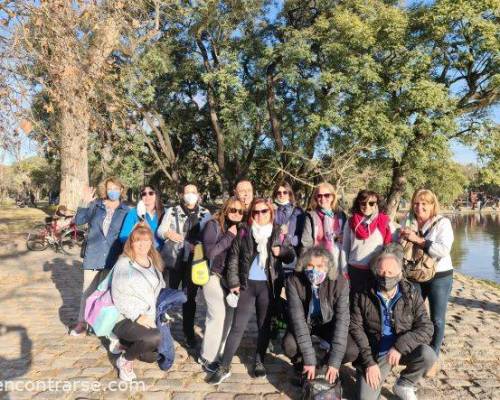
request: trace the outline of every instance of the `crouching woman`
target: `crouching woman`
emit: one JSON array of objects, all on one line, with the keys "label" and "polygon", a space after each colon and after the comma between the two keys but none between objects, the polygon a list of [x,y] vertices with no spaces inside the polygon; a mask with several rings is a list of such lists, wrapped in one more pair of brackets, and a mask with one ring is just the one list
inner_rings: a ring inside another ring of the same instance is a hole
[{"label": "crouching woman", "polygon": [[121,315],[113,330],[126,350],[116,361],[120,379],[130,381],[136,378],[133,368],[133,360],[138,359],[148,363],[156,362],[158,358],[158,348],[161,338],[160,332],[155,322],[156,318],[156,303],[161,289],[166,286],[162,276],[163,265],[159,253],[155,250],[153,233],[145,223],[139,223],[133,230],[125,244],[123,253],[114,267],[111,290],[114,303]]},{"label": "crouching woman", "polygon": [[322,364],[317,362],[311,336],[315,335],[327,342],[330,346],[330,350],[324,362],[328,367],[326,377],[332,384],[338,376],[338,372],[345,355],[347,345],[349,325],[349,285],[343,275],[339,274],[331,253],[320,246],[308,249],[298,260],[294,274],[287,279],[285,287],[289,313],[289,329],[283,339],[284,353],[290,358],[296,369],[305,374],[307,379],[314,379],[316,366]]}]

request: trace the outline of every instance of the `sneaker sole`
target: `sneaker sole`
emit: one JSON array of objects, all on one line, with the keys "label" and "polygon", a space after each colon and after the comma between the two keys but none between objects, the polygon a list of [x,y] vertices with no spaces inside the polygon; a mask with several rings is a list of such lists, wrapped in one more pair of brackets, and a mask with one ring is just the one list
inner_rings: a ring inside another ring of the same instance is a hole
[{"label": "sneaker sole", "polygon": [[231,376],[231,372],[229,372],[227,373],[220,378],[217,382],[211,384],[215,385],[219,385],[220,384],[225,380]]}]

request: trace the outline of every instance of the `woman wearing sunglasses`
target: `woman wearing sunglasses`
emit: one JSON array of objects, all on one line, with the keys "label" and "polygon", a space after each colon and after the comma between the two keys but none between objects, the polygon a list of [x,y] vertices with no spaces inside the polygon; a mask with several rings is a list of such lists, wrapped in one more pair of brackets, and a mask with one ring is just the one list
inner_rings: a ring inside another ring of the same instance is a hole
[{"label": "woman wearing sunglasses", "polygon": [[234,197],[225,201],[221,209],[205,226],[202,232],[202,240],[205,256],[210,262],[210,277],[208,282],[202,289],[207,308],[204,336],[199,362],[207,372],[215,372],[218,366],[218,357],[223,351],[225,342],[231,325],[234,309],[227,304],[226,297],[229,292],[226,279],[226,261],[228,251],[236,237],[238,223],[242,221],[245,210],[244,204]]},{"label": "woman wearing sunglasses", "polygon": [[263,377],[267,374],[263,362],[269,342],[270,334],[271,307],[274,300],[274,284],[278,274],[277,268],[278,260],[287,263],[291,262],[294,257],[293,247],[280,242],[280,228],[273,224],[274,210],[272,203],[268,200],[259,198],[254,200],[250,209],[250,217],[247,224],[241,227],[230,249],[227,270],[227,280],[231,293],[240,294],[233,320],[220,365],[207,382],[217,385],[230,376],[230,366],[232,359],[238,347],[255,308],[257,316],[258,334],[253,371],[254,377]]},{"label": "woman wearing sunglasses", "polygon": [[358,290],[368,281],[371,276],[369,268],[370,261],[381,251],[384,246],[392,242],[392,234],[390,224],[390,218],[380,210],[381,197],[375,192],[367,190],[361,190],[357,195],[354,201],[351,211],[352,215],[345,227],[343,238],[343,247],[348,265],[348,273],[350,281],[350,285],[353,292]]},{"label": "woman wearing sunglasses", "polygon": [[335,268],[339,270],[343,264],[344,256],[342,248],[342,236],[344,227],[347,217],[343,211],[335,211],[337,197],[333,186],[330,183],[324,182],[318,185],[314,190],[309,212],[306,215],[303,232],[301,238],[302,252],[314,246],[319,246],[324,248],[332,254]]},{"label": "woman wearing sunglasses", "polygon": [[141,188],[140,193],[141,199],[135,208],[130,209],[123,224],[120,234],[120,239],[122,243],[126,242],[136,224],[141,221],[145,221],[151,229],[154,234],[155,242],[155,248],[160,249],[162,245],[163,241],[157,234],[158,227],[164,213],[164,208],[161,199],[161,195],[157,188],[152,185],[146,185]]}]

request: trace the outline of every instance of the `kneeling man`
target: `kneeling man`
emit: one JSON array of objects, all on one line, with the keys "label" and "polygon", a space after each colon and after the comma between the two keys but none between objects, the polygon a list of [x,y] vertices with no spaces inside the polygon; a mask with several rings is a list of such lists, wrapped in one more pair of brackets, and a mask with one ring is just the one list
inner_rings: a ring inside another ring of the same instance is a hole
[{"label": "kneeling man", "polygon": [[405,400],[416,399],[416,385],[426,371],[432,367],[437,357],[433,349],[429,346],[433,333],[433,325],[428,316],[421,296],[416,288],[402,278],[402,250],[399,244],[390,244],[378,258],[372,267],[375,278],[372,284],[367,284],[365,288],[354,294],[351,311],[350,333],[359,348],[357,388],[358,398],[364,400],[378,399],[381,391],[381,387],[392,367],[400,364],[406,366],[393,387],[394,394]]}]

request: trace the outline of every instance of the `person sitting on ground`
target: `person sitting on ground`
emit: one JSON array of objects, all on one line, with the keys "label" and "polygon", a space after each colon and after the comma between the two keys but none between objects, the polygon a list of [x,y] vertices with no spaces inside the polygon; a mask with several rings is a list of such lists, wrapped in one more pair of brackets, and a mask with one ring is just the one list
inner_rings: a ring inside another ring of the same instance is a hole
[{"label": "person sitting on ground", "polygon": [[416,386],[426,371],[430,369],[436,360],[436,354],[430,346],[434,328],[425,308],[423,300],[418,290],[410,283],[402,278],[402,248],[399,244],[393,243],[386,247],[381,254],[371,265],[375,280],[367,282],[366,286],[354,294],[351,309],[350,333],[359,350],[357,385],[357,398],[364,400],[379,399],[382,385],[392,368],[400,364],[406,366],[393,387],[393,392],[403,400],[416,400]]},{"label": "person sitting on ground", "polygon": [[161,290],[165,285],[162,274],[163,266],[160,254],[156,250],[154,246],[154,236],[147,223],[141,222],[135,226],[125,244],[123,253],[118,260],[113,271],[111,290],[114,304],[121,315],[113,330],[120,342],[126,349],[124,353],[120,355],[116,362],[120,379],[127,381],[131,381],[136,378],[133,368],[133,360],[138,359],[145,362],[152,363],[158,361],[158,348],[161,338],[160,331],[156,325],[156,303]]},{"label": "person sitting on ground", "polygon": [[70,212],[65,205],[59,205],[56,210],[53,217],[54,227],[54,232],[59,232],[64,229],[70,226],[74,216],[74,213]]},{"label": "person sitting on ground", "polygon": [[314,379],[317,365],[316,354],[312,342],[311,336],[315,335],[326,341],[331,346],[326,360],[327,368],[326,378],[332,384],[336,379],[346,351],[349,326],[349,286],[347,281],[335,266],[331,253],[321,247],[313,247],[304,252],[297,262],[294,273],[287,279],[285,284],[288,307],[288,330],[283,339],[283,347],[285,355],[289,357],[296,368],[305,374],[307,379]]}]

